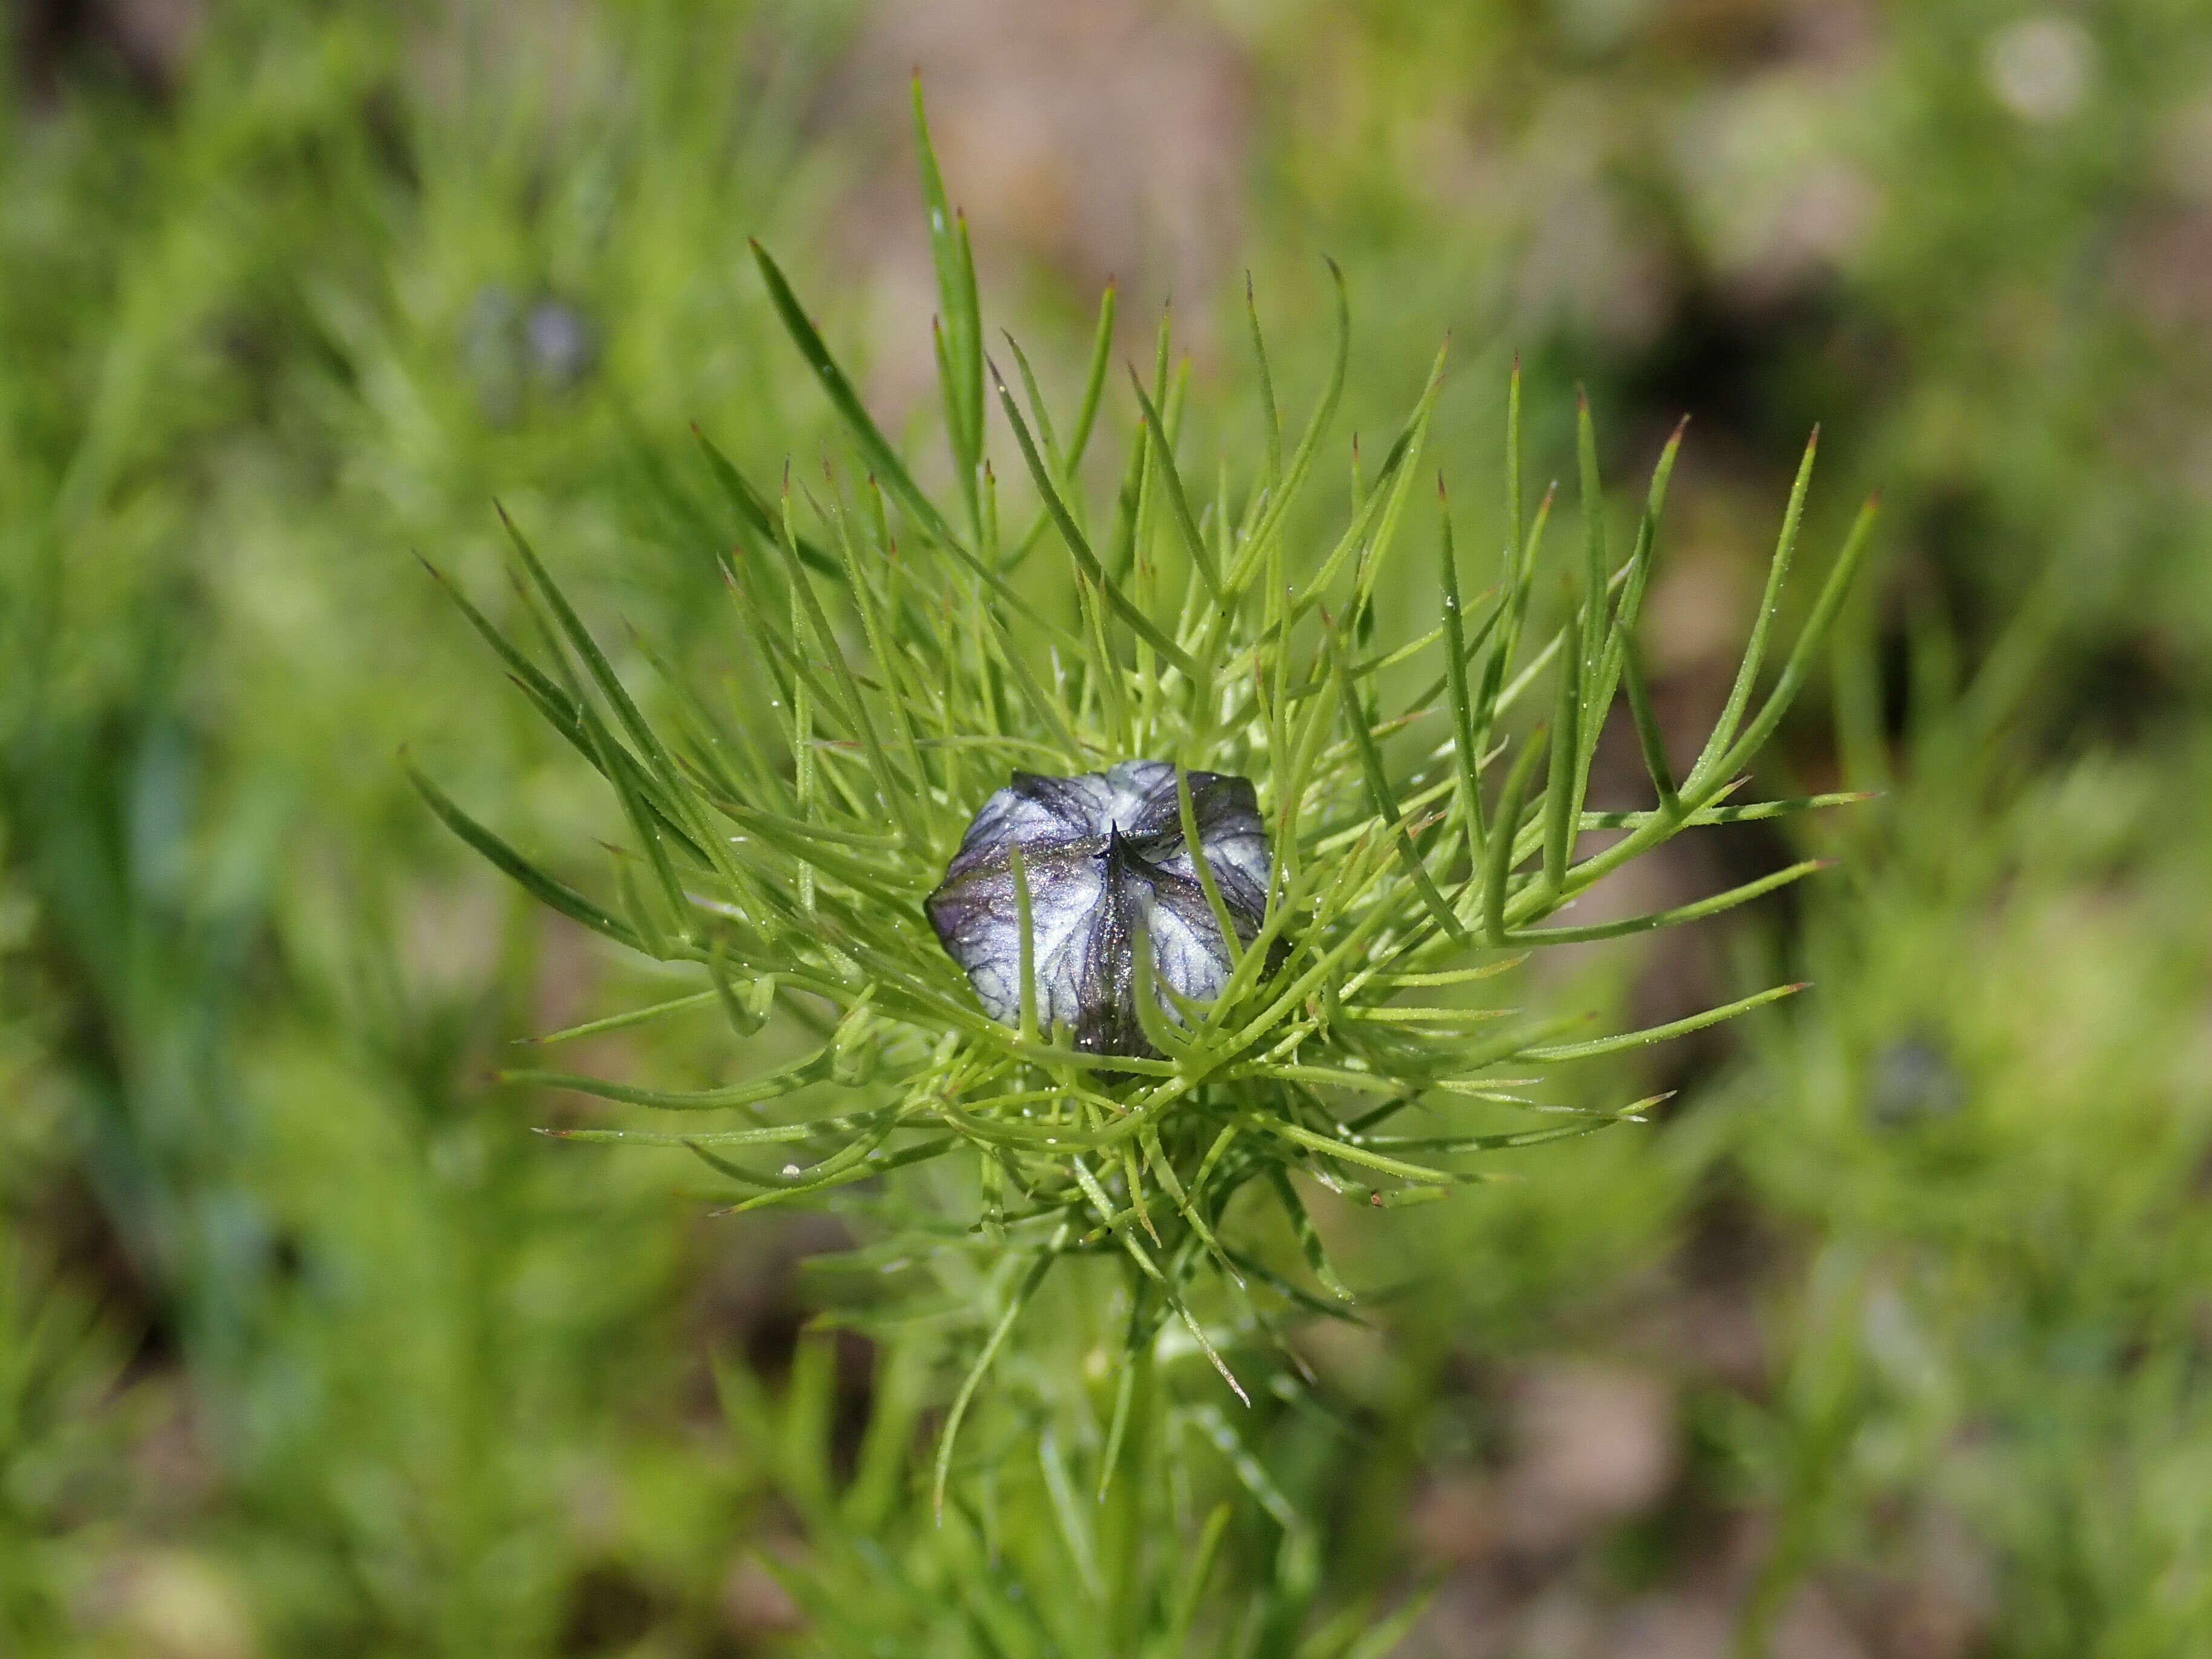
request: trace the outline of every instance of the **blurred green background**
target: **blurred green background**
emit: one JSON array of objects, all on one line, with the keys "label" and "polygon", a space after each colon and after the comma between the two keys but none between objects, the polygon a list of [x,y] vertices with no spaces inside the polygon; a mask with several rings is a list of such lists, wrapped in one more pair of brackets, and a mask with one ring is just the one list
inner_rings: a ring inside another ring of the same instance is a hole
[{"label": "blurred green background", "polygon": [[[775,246],[890,419],[928,423],[930,275],[904,116],[915,65],[995,303],[1057,386],[1079,374],[1096,289],[1117,275],[1130,356],[1170,294],[1208,397],[1244,396],[1237,307],[1250,270],[1297,408],[1327,352],[1326,252],[1346,267],[1357,319],[1348,426],[1389,432],[1446,330],[1456,341],[1437,442],[1464,520],[1488,522],[1505,362],[1524,362],[1544,465],[1563,467],[1574,382],[1585,381],[1625,485],[1693,416],[1646,631],[1662,708],[1687,731],[1718,707],[1804,431],[1824,422],[1820,546],[1866,487],[1886,491],[1879,549],[1828,675],[1787,732],[1775,781],[1885,792],[1801,838],[1843,864],[1794,903],[1576,966],[1576,989],[1666,1019],[1781,963],[1817,984],[1772,1019],[1659,1053],[1636,1080],[1683,1091],[1662,1123],[1529,1156],[1523,1183],[1339,1231],[1363,1283],[1408,1285],[1366,1330],[1299,1335],[1350,1426],[1268,1449],[1315,1513],[1332,1583],[1389,1593],[1443,1577],[1407,1655],[1909,1659],[2212,1652],[2212,29],[2200,1],[1322,0],[9,0],[0,112],[0,1654],[733,1655],[805,1647],[807,1624],[769,1567],[806,1549],[771,1447],[731,1429],[712,1362],[775,1394],[799,1357],[841,1423],[869,1416],[866,1345],[802,1339],[818,1223],[706,1219],[662,1170],[530,1136],[560,1106],[485,1083],[511,1038],[619,1006],[644,981],[507,889],[419,808],[394,759],[403,745],[531,848],[575,848],[608,819],[416,563],[416,550],[492,590],[499,497],[592,604],[702,676],[727,672],[713,568],[676,512],[691,421],[760,475],[817,453],[827,424],[749,273],[748,234]],[[1642,899],[1672,902],[1783,862],[1800,842],[1745,825],[1649,869]]]}]

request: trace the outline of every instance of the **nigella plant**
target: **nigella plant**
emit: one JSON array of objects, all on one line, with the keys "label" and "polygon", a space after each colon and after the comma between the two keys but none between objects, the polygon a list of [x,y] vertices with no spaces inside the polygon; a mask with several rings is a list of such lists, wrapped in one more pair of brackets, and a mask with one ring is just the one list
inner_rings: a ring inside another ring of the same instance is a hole
[{"label": "nigella plant", "polygon": [[[1148,376],[1130,369],[1122,421],[1107,411],[1115,300],[1106,292],[1079,399],[1055,415],[1018,344],[987,346],[965,224],[949,208],[916,107],[925,193],[942,307],[936,338],[951,487],[927,489],[871,416],[773,258],[755,248],[769,301],[842,426],[850,462],[766,493],[702,436],[698,465],[726,516],[713,548],[729,594],[728,640],[757,696],[718,708],[665,673],[647,711],[516,526],[508,526],[533,652],[455,595],[530,702],[611,787],[631,835],[608,897],[595,898],[545,871],[420,776],[428,804],[459,836],[551,907],[624,949],[684,967],[698,988],[616,1022],[719,1006],[738,1039],[726,1083],[684,1094],[563,1072],[515,1078],[683,1116],[687,1127],[568,1128],[566,1138],[684,1147],[726,1183],[731,1207],[845,1205],[899,1188],[902,1167],[958,1160],[966,1213],[930,1220],[918,1248],[981,1258],[971,1347],[939,1441],[939,1492],[969,1397],[1056,1263],[1107,1255],[1128,1275],[1118,1437],[1136,1375],[1172,1326],[1239,1391],[1218,1340],[1347,1296],[1306,1206],[1316,1194],[1389,1209],[1483,1181],[1508,1149],[1604,1126],[1643,1103],[1497,1129],[1465,1115],[1528,1108],[1553,1069],[1721,1022],[1796,989],[1781,985],[1661,1028],[1593,1036],[1498,1007],[1491,981],[1538,949],[1647,931],[1718,913],[1808,873],[1806,863],[1679,908],[1596,923],[1546,925],[1597,882],[1679,833],[1845,799],[1741,800],[1745,770],[1805,684],[1867,538],[1872,510],[1861,513],[1777,674],[1769,647],[1813,469],[1808,446],[1742,660],[1712,731],[1686,769],[1672,765],[1639,669],[1637,638],[1680,433],[1660,456],[1625,557],[1608,542],[1588,407],[1578,422],[1581,549],[1556,574],[1543,552],[1553,498],[1524,503],[1519,374],[1511,380],[1495,566],[1468,585],[1426,457],[1443,356],[1333,534],[1313,540],[1309,508],[1344,380],[1350,325],[1339,279],[1332,365],[1309,418],[1286,432],[1255,311],[1248,313],[1261,440],[1204,487],[1181,453],[1188,387],[1163,323]],[[1640,738],[1654,804],[1628,810],[1586,799],[1600,727],[1620,699]],[[1376,596],[1409,583],[1435,594],[1435,626],[1395,642],[1373,638]],[[1109,425],[1127,432],[1117,490],[1087,500],[1085,460]],[[773,1018],[815,1037],[795,1060],[750,1065],[745,1042]],[[1010,453],[986,454],[986,405],[1001,415]],[[1304,1259],[1266,1260],[1274,1236],[1297,1240]]]}]

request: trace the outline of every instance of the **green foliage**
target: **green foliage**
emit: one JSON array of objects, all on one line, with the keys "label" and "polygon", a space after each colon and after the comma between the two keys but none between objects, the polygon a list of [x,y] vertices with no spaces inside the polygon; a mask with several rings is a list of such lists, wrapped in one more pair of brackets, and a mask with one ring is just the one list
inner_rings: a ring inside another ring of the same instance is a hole
[{"label": "green foliage", "polygon": [[[562,1139],[683,1147],[732,1183],[732,1211],[805,1203],[957,1152],[983,1170],[975,1237],[1016,1264],[939,1438],[937,1509],[973,1395],[1054,1261],[1091,1252],[1124,1260],[1132,1303],[1111,1444],[1118,1444],[1137,1366],[1174,1320],[1249,1405],[1193,1300],[1218,1275],[1261,1318],[1316,1299],[1272,1271],[1241,1269],[1224,1234],[1231,1203],[1249,1187],[1279,1205],[1326,1295],[1346,1296],[1287,1172],[1360,1206],[1395,1208],[1497,1176],[1462,1159],[1585,1133],[1649,1108],[1651,1099],[1553,1127],[1474,1133],[1455,1120],[1466,1100],[1522,1107],[1545,1069],[1698,1030],[1799,988],[1785,985],[1653,1029],[1565,1042],[1566,1024],[1462,997],[1546,945],[1649,931],[1725,909],[1820,867],[1808,861],[1683,908],[1576,928],[1540,926],[1607,874],[1690,827],[1850,800],[1850,795],[1723,805],[1805,681],[1867,542],[1873,507],[1861,513],[1776,684],[1753,702],[1814,468],[1806,449],[1747,650],[1719,719],[1680,784],[1648,736],[1657,809],[1622,817],[1585,809],[1598,733],[1627,672],[1680,433],[1660,459],[1629,556],[1609,555],[1590,411],[1581,409],[1583,562],[1547,638],[1530,625],[1549,505],[1522,524],[1519,375],[1511,382],[1501,577],[1470,630],[1447,518],[1441,527],[1440,627],[1392,649],[1371,644],[1371,605],[1419,487],[1443,357],[1328,552],[1307,560],[1291,533],[1341,392],[1351,325],[1340,283],[1334,369],[1287,463],[1267,459],[1194,514],[1175,444],[1183,399],[1164,317],[1152,391],[1130,373],[1137,413],[1101,558],[1080,484],[1110,337],[1111,290],[1066,450],[1018,345],[1027,408],[987,356],[965,225],[949,217],[916,92],[916,127],[943,310],[937,354],[959,507],[942,511],[880,431],[769,255],[753,249],[778,316],[847,430],[857,474],[826,469],[819,492],[787,476],[778,510],[702,435],[705,465],[726,495],[734,548],[722,561],[733,621],[776,715],[764,739],[743,707],[714,708],[674,683],[666,730],[650,720],[519,527],[507,525],[538,658],[455,595],[531,703],[613,788],[631,836],[604,904],[537,866],[417,774],[437,816],[538,900],[624,947],[696,969],[743,1040],[774,1002],[817,1034],[811,1054],[708,1089],[675,1092],[565,1072],[514,1071],[507,1079],[678,1113],[745,1109],[751,1121],[717,1130],[554,1129]],[[1264,920],[1213,1002],[1159,1005],[1140,946],[1136,1004],[1156,1057],[1092,1054],[1036,1026],[1024,879],[1021,1019],[1011,1029],[981,1013],[919,906],[1009,765],[1071,775],[1134,756],[1254,778],[1277,852]],[[1000,490],[973,399],[987,375],[1035,494],[1037,529],[1002,542]],[[1031,599],[1010,579],[1047,524],[1071,561],[1066,588]],[[1527,735],[1502,792],[1490,780],[1525,695],[1550,673],[1552,728]],[[1255,313],[1250,336],[1272,428],[1273,383]],[[1409,678],[1427,687],[1385,714],[1386,690]],[[1409,1135],[1391,1121],[1417,1109],[1440,1121]],[[1584,830],[1628,832],[1578,857]],[[807,1091],[800,1117],[762,1115]],[[708,988],[636,1016],[699,1006]]]}]

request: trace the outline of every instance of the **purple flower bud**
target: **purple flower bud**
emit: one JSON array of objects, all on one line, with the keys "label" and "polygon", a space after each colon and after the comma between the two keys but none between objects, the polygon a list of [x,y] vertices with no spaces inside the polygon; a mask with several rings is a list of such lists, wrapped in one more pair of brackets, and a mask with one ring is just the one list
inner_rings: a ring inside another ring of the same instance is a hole
[{"label": "purple flower bud", "polygon": [[[926,910],[945,950],[965,971],[986,1012],[1001,1024],[1018,1024],[1020,1007],[1020,921],[1011,850],[1019,847],[1030,899],[1036,1013],[1041,1031],[1065,1021],[1081,1050],[1102,1054],[1152,1055],[1136,1004],[1136,941],[1148,939],[1162,1006],[1170,1019],[1180,1019],[1164,990],[1201,1002],[1218,996],[1231,970],[1231,957],[1182,832],[1175,767],[1154,761],[1125,761],[1102,773],[1057,778],[1019,772],[980,810]],[[1241,943],[1249,943],[1263,923],[1272,854],[1252,784],[1244,778],[1195,771],[1188,775],[1200,848]]]}]

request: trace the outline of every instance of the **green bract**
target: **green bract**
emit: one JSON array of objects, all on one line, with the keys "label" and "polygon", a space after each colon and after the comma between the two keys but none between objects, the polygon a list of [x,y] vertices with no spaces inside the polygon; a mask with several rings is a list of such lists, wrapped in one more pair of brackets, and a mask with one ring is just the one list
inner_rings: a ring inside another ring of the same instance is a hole
[{"label": "green bract", "polygon": [[[550,906],[629,948],[698,969],[697,994],[634,1017],[718,1000],[741,1038],[787,1004],[828,1033],[811,1055],[701,1093],[672,1094],[562,1073],[515,1078],[677,1112],[735,1112],[735,1124],[660,1134],[578,1129],[569,1138],[684,1146],[730,1181],[737,1209],[804,1200],[924,1159],[962,1157],[981,1173],[975,1237],[1027,1262],[1012,1279],[951,1421],[1054,1261],[1079,1250],[1122,1253],[1133,1279],[1133,1352],[1173,1316],[1222,1364],[1187,1297],[1202,1273],[1318,1307],[1343,1294],[1289,1174],[1364,1205],[1401,1206],[1486,1178],[1468,1157],[1585,1131],[1637,1109],[1501,1135],[1454,1132],[1454,1102],[1519,1102],[1534,1072],[1704,1027],[1790,993],[1784,985],[1665,1027],[1569,1042],[1560,1026],[1463,1000],[1534,948],[1632,933],[1714,914],[1807,874],[1805,863],[1682,908],[1587,927],[1542,925],[1599,878],[1686,828],[1791,812],[1850,797],[1735,804],[1731,792],[1801,688],[1865,544],[1872,507],[1860,515],[1778,677],[1762,692],[1770,633],[1813,471],[1808,446],[1743,662],[1714,730],[1685,776],[1670,770],[1640,676],[1634,640],[1680,433],[1658,460],[1633,546],[1618,561],[1606,542],[1589,410],[1578,427],[1584,541],[1557,625],[1530,625],[1550,498],[1524,512],[1518,373],[1510,390],[1503,550],[1486,599],[1467,605],[1450,526],[1422,481],[1443,359],[1332,544],[1307,546],[1288,533],[1338,405],[1349,331],[1340,280],[1334,370],[1296,441],[1284,445],[1256,314],[1250,332],[1267,437],[1260,453],[1205,492],[1176,456],[1184,393],[1164,323],[1150,385],[1130,374],[1131,433],[1111,502],[1087,502],[1079,482],[1106,391],[1115,295],[1106,293],[1080,406],[1055,422],[1018,347],[1006,342],[1019,393],[987,356],[965,224],[951,213],[915,109],[943,314],[936,336],[952,499],[926,491],[870,416],[769,254],[755,250],[775,308],[843,422],[855,466],[771,500],[702,437],[738,533],[724,560],[733,629],[775,699],[775,732],[669,685],[673,721],[648,720],[519,530],[509,526],[538,638],[529,653],[459,599],[531,701],[616,790],[635,842],[613,897],[592,899],[544,873],[420,777],[428,803],[458,833]],[[991,1019],[922,914],[972,815],[1014,769],[1075,775],[1138,757],[1254,780],[1275,852],[1265,918],[1216,1000],[1170,1018],[1140,994],[1153,1059],[1079,1053],[1061,1032]],[[1617,695],[1626,696],[1660,804],[1650,811],[1596,811],[1584,799],[1599,730]],[[1261,1265],[1221,1230],[1230,1197],[1253,1185],[1285,1212],[1322,1296]],[[1381,649],[1368,640],[1370,600],[1382,583],[1433,583],[1442,620],[1426,635]],[[986,396],[1002,410],[1029,508],[1013,530],[984,441]],[[1009,578],[1035,558],[1066,560],[1060,603],[1028,599]],[[1447,1120],[1412,1134],[1392,1122],[1419,1103]],[[1628,832],[1584,857],[1577,840],[1595,829]],[[1411,671],[1426,688],[1402,704],[1384,696]],[[769,1110],[805,1091],[812,1115]],[[1548,699],[1545,726],[1516,719]]]}]

